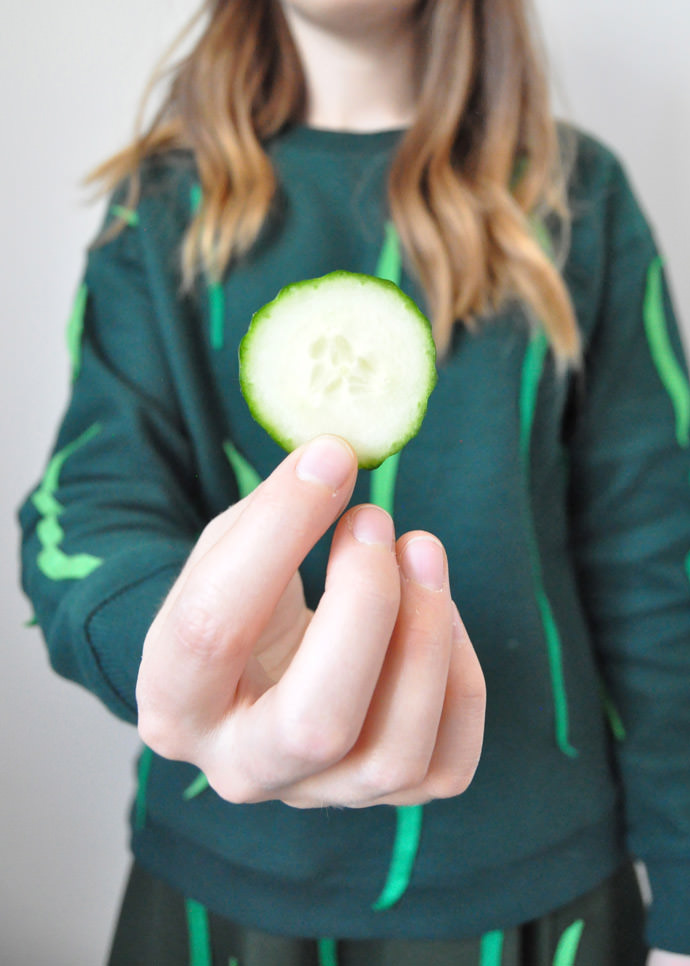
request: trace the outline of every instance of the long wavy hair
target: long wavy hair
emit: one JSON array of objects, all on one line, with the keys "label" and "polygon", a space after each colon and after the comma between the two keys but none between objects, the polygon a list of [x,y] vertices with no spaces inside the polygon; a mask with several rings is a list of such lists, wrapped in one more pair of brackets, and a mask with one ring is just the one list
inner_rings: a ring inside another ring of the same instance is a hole
[{"label": "long wavy hair", "polygon": [[[509,301],[520,301],[532,319],[541,323],[561,364],[578,362],[580,346],[573,308],[559,269],[567,246],[569,222],[564,155],[550,105],[548,83],[528,0],[420,0],[415,13],[419,35],[419,95],[415,119],[401,139],[388,174],[388,203],[409,267],[424,288],[439,354],[447,350],[456,321],[471,327]],[[129,184],[128,204],[136,205],[140,187],[137,173],[144,158],[177,148],[193,152],[204,200],[190,224],[182,249],[183,282],[188,288],[200,272],[217,281],[237,257],[250,250],[271,207],[277,188],[276,176],[263,145],[285,127],[305,121],[306,87],[300,58],[278,0],[205,0],[189,27],[197,32],[188,54],[173,62],[173,50],[150,84],[167,83],[158,112],[146,126],[141,124],[132,143],[93,172],[89,179],[108,191],[124,180]]]}]

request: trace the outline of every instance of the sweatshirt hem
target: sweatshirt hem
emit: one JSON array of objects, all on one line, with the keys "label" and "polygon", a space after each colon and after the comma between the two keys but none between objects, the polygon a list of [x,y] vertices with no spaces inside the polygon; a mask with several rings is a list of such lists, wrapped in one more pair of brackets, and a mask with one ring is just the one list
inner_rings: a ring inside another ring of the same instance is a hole
[{"label": "sweatshirt hem", "polygon": [[319,879],[296,881],[278,877],[269,871],[236,866],[219,855],[149,822],[144,830],[133,834],[133,851],[138,863],[187,897],[200,902],[212,911],[242,925],[285,936],[318,937],[326,934],[340,938],[471,939],[493,929],[513,927],[560,907],[597,886],[620,867],[627,857],[618,840],[614,813],[546,850],[500,867],[471,872],[454,886],[447,882],[428,886],[411,884],[410,889],[393,908],[376,912],[372,907],[376,897],[371,890],[356,883]]}]

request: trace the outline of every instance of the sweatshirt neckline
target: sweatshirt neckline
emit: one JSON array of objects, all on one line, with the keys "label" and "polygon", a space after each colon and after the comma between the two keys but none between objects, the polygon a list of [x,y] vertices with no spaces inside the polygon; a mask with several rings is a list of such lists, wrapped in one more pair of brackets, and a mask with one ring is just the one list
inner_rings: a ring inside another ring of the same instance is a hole
[{"label": "sweatshirt neckline", "polygon": [[368,132],[358,132],[318,128],[305,125],[294,125],[275,137],[274,144],[282,146],[321,152],[325,154],[346,154],[364,156],[390,151],[398,142],[404,133],[403,128],[394,128]]}]

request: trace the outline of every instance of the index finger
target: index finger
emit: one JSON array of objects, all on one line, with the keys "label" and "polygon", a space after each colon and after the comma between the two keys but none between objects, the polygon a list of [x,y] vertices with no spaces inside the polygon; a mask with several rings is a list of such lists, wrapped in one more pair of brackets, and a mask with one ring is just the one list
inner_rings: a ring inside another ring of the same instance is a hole
[{"label": "index finger", "polygon": [[139,729],[161,744],[170,732],[207,730],[226,713],[254,644],[268,622],[284,590],[308,552],[343,510],[351,495],[356,476],[356,457],[349,445],[338,437],[324,436],[312,441],[288,456],[254,492],[241,513],[213,545],[183,570],[178,584],[147,633],[136,690],[140,713]]}]

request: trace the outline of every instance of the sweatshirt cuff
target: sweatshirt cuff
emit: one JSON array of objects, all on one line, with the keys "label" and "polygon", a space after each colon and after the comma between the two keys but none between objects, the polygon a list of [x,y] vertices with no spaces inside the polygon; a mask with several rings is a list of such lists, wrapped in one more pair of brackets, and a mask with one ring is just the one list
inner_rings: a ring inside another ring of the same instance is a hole
[{"label": "sweatshirt cuff", "polygon": [[690,863],[650,862],[646,864],[651,887],[652,899],[647,918],[647,939],[650,947],[680,954],[690,955]]}]

